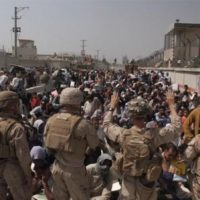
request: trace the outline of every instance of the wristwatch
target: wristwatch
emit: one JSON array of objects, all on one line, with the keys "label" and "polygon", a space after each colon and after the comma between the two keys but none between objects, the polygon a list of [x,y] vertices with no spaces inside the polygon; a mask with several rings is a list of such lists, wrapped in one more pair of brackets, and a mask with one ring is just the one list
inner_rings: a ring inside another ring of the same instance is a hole
[{"label": "wristwatch", "polygon": [[111,107],[110,106],[109,111],[113,112],[114,110],[115,109]]}]

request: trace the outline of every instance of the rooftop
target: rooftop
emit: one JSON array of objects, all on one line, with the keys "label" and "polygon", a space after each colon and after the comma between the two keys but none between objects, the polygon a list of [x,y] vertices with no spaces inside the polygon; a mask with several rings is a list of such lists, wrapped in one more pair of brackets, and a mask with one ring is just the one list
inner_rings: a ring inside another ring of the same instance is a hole
[{"label": "rooftop", "polygon": [[18,39],[20,43],[21,42],[34,42],[34,40],[26,39]]},{"label": "rooftop", "polygon": [[174,26],[174,28],[200,28],[200,24],[196,24],[186,23],[175,23]]},{"label": "rooftop", "polygon": [[181,23],[177,22],[179,23],[174,23],[174,24],[170,26],[170,29],[167,34],[169,34],[173,32],[175,30],[179,30],[194,29],[200,29],[200,24],[185,23]]}]

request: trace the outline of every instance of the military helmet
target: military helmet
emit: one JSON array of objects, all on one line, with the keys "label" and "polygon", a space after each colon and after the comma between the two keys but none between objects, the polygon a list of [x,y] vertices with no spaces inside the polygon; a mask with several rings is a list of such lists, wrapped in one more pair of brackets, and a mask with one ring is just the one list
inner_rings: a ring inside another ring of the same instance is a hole
[{"label": "military helmet", "polygon": [[60,104],[61,106],[66,105],[80,105],[83,99],[83,95],[81,91],[77,88],[66,88],[64,89],[63,89],[60,95]]},{"label": "military helmet", "polygon": [[136,98],[134,99],[129,101],[127,107],[129,115],[133,117],[143,117],[148,114],[149,114],[151,110],[149,105],[144,99],[140,98]]},{"label": "military helmet", "polygon": [[8,102],[13,101],[19,102],[19,98],[16,92],[10,91],[4,91],[0,92],[0,108],[2,108],[6,106],[7,106]]}]

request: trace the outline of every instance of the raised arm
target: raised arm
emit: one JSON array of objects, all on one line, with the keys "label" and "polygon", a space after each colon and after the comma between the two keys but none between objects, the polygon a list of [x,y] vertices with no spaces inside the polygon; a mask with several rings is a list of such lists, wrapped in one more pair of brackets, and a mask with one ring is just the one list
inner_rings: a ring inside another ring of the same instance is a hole
[{"label": "raised arm", "polygon": [[103,125],[105,134],[110,140],[114,142],[121,143],[121,137],[125,129],[120,127],[117,125],[113,123],[113,112],[116,108],[118,104],[119,100],[119,98],[118,94],[113,94],[111,98],[110,108],[108,112],[106,114],[104,118]]},{"label": "raised arm", "polygon": [[154,142],[157,147],[161,145],[162,144],[174,141],[175,140],[180,136],[181,132],[181,120],[176,111],[175,107],[174,98],[174,94],[170,91],[169,90],[166,94],[167,99],[167,103],[168,103],[171,115],[171,124],[170,124],[165,127],[161,129],[157,129],[158,133],[156,134],[155,135]]}]

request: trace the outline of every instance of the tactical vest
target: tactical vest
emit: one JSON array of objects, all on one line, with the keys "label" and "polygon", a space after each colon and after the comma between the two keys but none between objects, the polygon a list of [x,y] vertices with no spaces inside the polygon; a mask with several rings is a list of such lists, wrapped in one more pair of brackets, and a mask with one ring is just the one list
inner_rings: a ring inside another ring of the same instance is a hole
[{"label": "tactical vest", "polygon": [[145,171],[144,168],[146,164],[146,161],[149,160],[150,156],[150,152],[148,144],[149,142],[144,140],[146,139],[144,137],[141,133],[134,129],[134,131],[132,131],[130,130],[124,133],[123,150],[123,172],[125,172],[133,176],[141,176],[144,172]]},{"label": "tactical vest", "polygon": [[17,157],[16,156],[14,147],[12,147],[12,146],[8,144],[8,134],[11,129],[16,122],[16,120],[12,119],[7,119],[0,121],[0,159],[5,159]]},{"label": "tactical vest", "polygon": [[159,177],[161,170],[161,159],[159,158],[155,158],[151,148],[151,143],[150,139],[146,137],[140,132],[135,129],[131,129],[133,130],[128,130],[124,133],[123,150],[123,156],[122,171],[132,176],[141,176],[145,175],[145,177],[146,181],[151,182],[156,181]]},{"label": "tactical vest", "polygon": [[44,142],[46,147],[55,150],[59,150],[69,152],[73,152],[74,148],[78,148],[73,146],[74,142],[73,144],[74,134],[73,136],[74,131],[78,124],[81,120],[81,118],[80,116],[72,115],[65,113],[58,113],[53,116],[48,120],[48,124],[45,133]]}]

